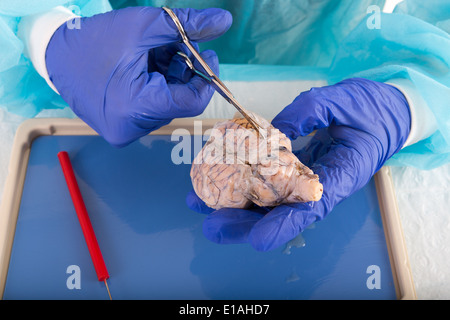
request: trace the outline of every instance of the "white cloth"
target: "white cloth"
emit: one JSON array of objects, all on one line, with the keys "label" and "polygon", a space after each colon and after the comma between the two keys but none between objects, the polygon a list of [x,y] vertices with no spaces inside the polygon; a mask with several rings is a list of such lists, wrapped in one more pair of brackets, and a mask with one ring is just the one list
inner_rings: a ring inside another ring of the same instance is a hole
[{"label": "white cloth", "polygon": [[45,56],[47,47],[54,33],[61,25],[78,17],[68,9],[61,6],[59,6],[49,11],[33,15],[23,17],[18,27],[18,36],[23,42],[25,46],[24,51],[25,56],[29,58],[36,70],[46,81],[51,88],[56,92],[58,92],[50,80],[46,66]]}]

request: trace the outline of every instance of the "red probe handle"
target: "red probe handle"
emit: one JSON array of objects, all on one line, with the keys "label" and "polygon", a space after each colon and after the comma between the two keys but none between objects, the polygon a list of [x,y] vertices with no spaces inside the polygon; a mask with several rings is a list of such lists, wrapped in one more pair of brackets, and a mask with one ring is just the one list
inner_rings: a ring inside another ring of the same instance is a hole
[{"label": "red probe handle", "polygon": [[104,281],[109,278],[109,275],[100,250],[93,228],[80,191],[78,185],[71,163],[70,159],[66,151],[60,151],[58,155],[68,188],[83,232],[97,275],[99,281]]}]

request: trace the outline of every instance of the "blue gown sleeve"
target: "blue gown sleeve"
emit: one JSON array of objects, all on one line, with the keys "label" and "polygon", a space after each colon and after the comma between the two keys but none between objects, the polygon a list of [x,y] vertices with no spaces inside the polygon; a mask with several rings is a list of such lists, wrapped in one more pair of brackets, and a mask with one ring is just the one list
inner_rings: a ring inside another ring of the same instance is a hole
[{"label": "blue gown sleeve", "polygon": [[60,5],[64,5],[79,15],[87,16],[112,10],[108,0],[81,0],[77,1],[59,0],[4,0],[0,2],[0,106],[10,112],[26,117],[34,117],[44,109],[50,109],[63,108],[67,106],[66,102],[48,86],[46,82],[36,71],[31,62],[24,54],[24,45],[17,35],[18,31],[18,26],[22,17],[29,15],[41,13]]},{"label": "blue gown sleeve", "polygon": [[[428,137],[404,148],[387,162],[388,165],[395,165],[410,166],[422,169],[432,169],[450,162],[450,35],[439,26],[445,25],[443,11],[447,11],[445,17],[450,18],[450,5],[446,4],[441,6],[437,12],[442,16],[438,19],[432,19],[430,12],[427,18],[428,22],[405,13],[380,14],[380,28],[368,28],[367,20],[363,19],[359,25],[346,37],[338,49],[329,73],[329,80],[331,84],[350,77],[362,77],[377,81],[388,82],[393,79],[402,79],[409,82],[423,102],[422,108],[427,108],[426,112],[433,115],[436,122],[436,130]],[[428,121],[419,117],[417,123]],[[429,2],[421,1],[423,5]]]}]

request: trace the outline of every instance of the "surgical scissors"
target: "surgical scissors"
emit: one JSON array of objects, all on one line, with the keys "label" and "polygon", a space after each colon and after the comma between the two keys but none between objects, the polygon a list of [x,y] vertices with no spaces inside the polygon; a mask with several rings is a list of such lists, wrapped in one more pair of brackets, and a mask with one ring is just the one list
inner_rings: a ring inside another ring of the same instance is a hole
[{"label": "surgical scissors", "polygon": [[184,58],[186,63],[190,69],[204,78],[212,84],[216,91],[238,110],[244,117],[263,138],[262,130],[264,128],[251,116],[247,112],[236,100],[231,92],[219,78],[215,74],[209,66],[200,55],[191,43],[185,32],[183,27],[180,21],[174,12],[169,7],[161,7],[172,19],[180,33],[182,38],[182,42],[184,43],[195,58],[200,64],[203,69],[205,70],[206,74],[196,69],[190,58],[185,54],[181,52],[177,53]]}]

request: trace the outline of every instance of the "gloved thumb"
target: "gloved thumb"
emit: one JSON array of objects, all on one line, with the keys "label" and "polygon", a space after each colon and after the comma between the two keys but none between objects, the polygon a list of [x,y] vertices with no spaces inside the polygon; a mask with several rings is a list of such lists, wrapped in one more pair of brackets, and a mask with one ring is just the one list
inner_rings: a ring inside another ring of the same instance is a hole
[{"label": "gloved thumb", "polygon": [[293,102],[282,110],[272,121],[272,125],[278,129],[291,139],[295,139],[299,136],[305,136],[318,129],[328,127],[331,123],[334,117],[331,103],[327,100],[327,87],[321,88],[313,88],[300,94]]},{"label": "gloved thumb", "polygon": [[[199,10],[187,8],[172,10],[178,18],[189,40],[196,42],[203,42],[212,40],[224,34],[230,28],[232,21],[232,16],[228,11],[216,8],[211,8]],[[144,41],[148,43],[153,47],[160,46],[182,40],[181,35],[175,23],[166,11],[160,8],[143,7],[140,12],[143,19],[148,22],[145,27],[144,37]]]}]

